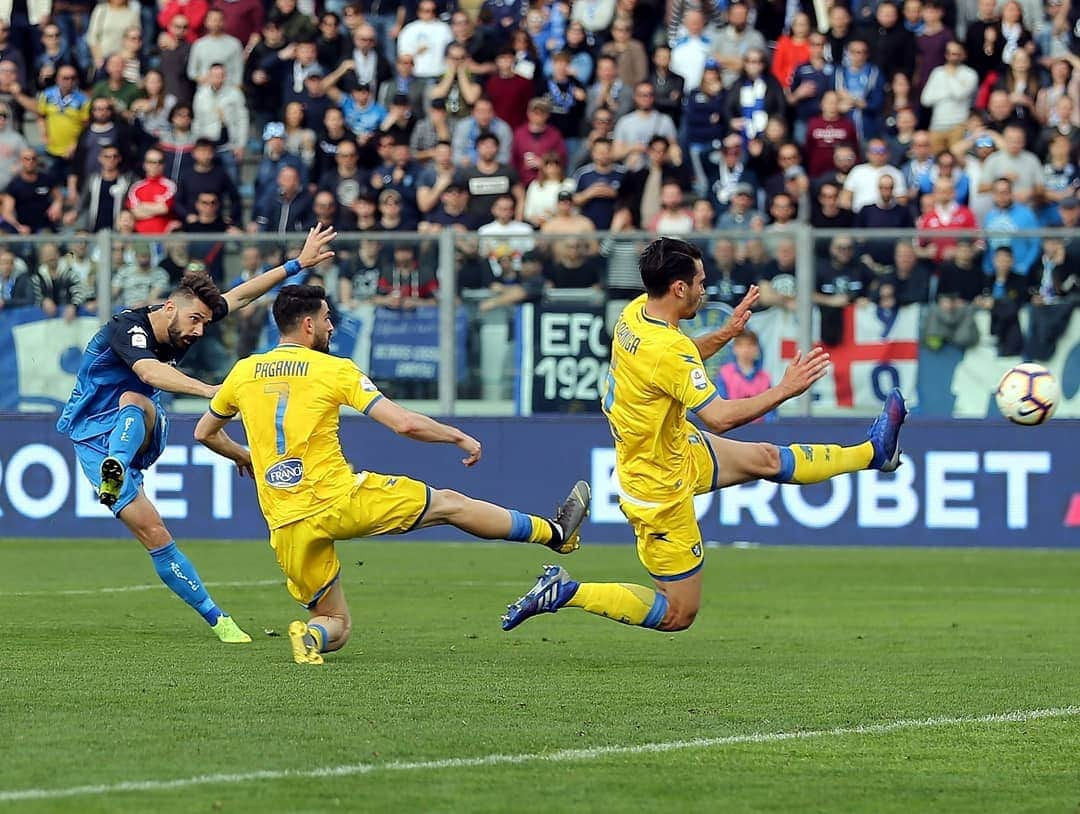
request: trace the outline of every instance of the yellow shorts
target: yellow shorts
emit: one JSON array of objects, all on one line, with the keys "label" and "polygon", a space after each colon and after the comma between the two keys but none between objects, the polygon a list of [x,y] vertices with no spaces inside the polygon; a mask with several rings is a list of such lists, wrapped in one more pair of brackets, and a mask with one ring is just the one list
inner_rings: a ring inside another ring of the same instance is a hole
[{"label": "yellow shorts", "polygon": [[689,434],[694,488],[693,493],[670,503],[656,504],[633,500],[623,496],[620,502],[621,509],[630,522],[635,534],[639,559],[653,578],[662,581],[675,581],[689,577],[698,572],[703,564],[703,545],[692,496],[716,490],[718,468],[714,453],[703,436],[695,427]]},{"label": "yellow shorts", "polygon": [[415,528],[426,513],[430,502],[430,487],[423,483],[404,476],[394,476],[362,471],[357,476],[356,484],[349,493],[320,513],[271,531],[270,543],[275,552],[278,563],[286,577],[289,593],[309,610],[339,577],[340,563],[334,545],[334,541],[386,534],[404,533]]}]

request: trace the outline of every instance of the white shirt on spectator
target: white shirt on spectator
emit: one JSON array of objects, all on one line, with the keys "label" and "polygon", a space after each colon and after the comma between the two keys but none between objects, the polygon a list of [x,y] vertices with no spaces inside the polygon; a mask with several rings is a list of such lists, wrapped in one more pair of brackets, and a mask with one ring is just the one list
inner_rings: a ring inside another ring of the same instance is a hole
[{"label": "white shirt on spectator", "polygon": [[907,188],[902,173],[895,167],[888,165],[877,167],[865,162],[853,168],[844,183],[843,189],[852,193],[851,209],[855,214],[865,206],[876,203],[879,198],[878,182],[880,177],[886,174],[891,176],[894,180],[894,195],[898,198],[907,195]]},{"label": "white shirt on spectator", "polygon": [[514,220],[504,224],[493,221],[478,228],[477,232],[481,237],[479,243],[479,252],[481,256],[487,257],[494,277],[501,277],[503,270],[498,260],[509,257],[515,270],[520,270],[522,256],[535,247],[534,230],[532,226],[521,221]]},{"label": "white shirt on spectator", "polygon": [[397,50],[399,54],[413,55],[415,63],[415,76],[422,78],[440,78],[445,71],[445,50],[454,37],[448,24],[439,20],[414,20],[403,27],[397,41]]},{"label": "white shirt on spectator", "polygon": [[920,101],[923,106],[933,108],[929,130],[936,132],[943,132],[964,123],[970,112],[973,99],[979,84],[977,71],[966,65],[957,65],[953,71],[945,64],[932,70],[922,91]]},{"label": "white shirt on spectator", "polygon": [[225,81],[226,85],[240,86],[243,80],[244,54],[243,45],[236,38],[226,34],[215,36],[206,35],[198,39],[192,44],[188,62],[187,74],[190,79],[197,82],[207,74],[212,64],[221,63],[224,67],[226,76]]},{"label": "white shirt on spectator", "polygon": [[217,92],[207,83],[197,89],[194,97],[192,129],[196,137],[205,137],[217,143],[221,143],[222,129],[223,125],[227,130],[227,142],[223,145],[233,150],[246,147],[249,135],[250,118],[245,95],[239,87],[224,85]]},{"label": "white shirt on spectator", "polygon": [[684,35],[675,41],[671,49],[670,70],[684,79],[684,91],[688,92],[696,89],[700,86],[705,64],[708,58],[712,45],[712,41],[709,37]]}]

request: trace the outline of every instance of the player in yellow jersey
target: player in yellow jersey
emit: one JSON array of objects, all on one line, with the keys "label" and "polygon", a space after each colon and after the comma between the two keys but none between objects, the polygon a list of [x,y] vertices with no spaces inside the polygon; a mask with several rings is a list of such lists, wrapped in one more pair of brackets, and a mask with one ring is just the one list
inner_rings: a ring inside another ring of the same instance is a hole
[{"label": "player in yellow jersey", "polygon": [[[778,385],[757,396],[739,400],[721,399],[703,367],[703,359],[713,355],[744,329],[759,293],[753,286],[724,327],[694,340],[679,331],[679,320],[693,318],[705,300],[704,273],[700,250],[683,240],[661,237],[649,244],[640,256],[639,266],[646,293],[627,305],[615,326],[610,369],[601,403],[614,436],[621,508],[635,531],[638,555],[654,582],[655,588],[631,584],[576,582],[559,566],[546,566],[535,587],[509,607],[501,625],[508,631],[535,614],[573,606],[624,623],[668,631],[684,630],[692,624],[700,606],[703,554],[693,501],[695,495],[758,479],[805,484],[864,469],[894,470],[899,464],[899,430],[907,414],[901,394],[895,389],[861,444],[849,447],[815,444],[777,445],[739,442],[719,435],[754,420],[807,390],[828,371],[829,357],[820,347],[795,357]],[[687,422],[687,410],[716,435]]]},{"label": "player in yellow jersey", "polygon": [[[285,286],[276,298],[272,311],[282,339],[273,350],[237,361],[195,429],[195,438],[254,476],[260,506],[270,528],[270,542],[293,597],[311,611],[309,621],[294,621],[288,629],[296,663],[322,664],[322,653],[342,648],[350,636],[351,619],[339,578],[341,569],[333,541],[449,524],[480,538],[539,543],[565,555],[579,547],[579,526],[589,507],[589,485],[579,481],[551,519],[507,509],[444,489],[434,489],[410,477],[365,471],[354,473],[342,453],[339,438],[339,407],[349,405],[399,434],[420,441],[454,444],[465,453],[464,464],[471,467],[481,459],[481,443],[462,431],[406,409],[384,397],[351,360],[328,355],[333,328],[323,288],[315,286]],[[238,413],[242,418],[250,450],[232,440],[223,428]]]}]

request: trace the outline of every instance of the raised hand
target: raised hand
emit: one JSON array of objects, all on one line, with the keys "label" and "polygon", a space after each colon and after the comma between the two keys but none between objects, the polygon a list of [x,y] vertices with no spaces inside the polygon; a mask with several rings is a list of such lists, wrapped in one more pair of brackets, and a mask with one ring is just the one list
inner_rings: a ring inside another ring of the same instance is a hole
[{"label": "raised hand", "polygon": [[817,346],[804,355],[798,351],[786,370],[780,384],[787,394],[788,398],[799,396],[806,392],[816,382],[827,374],[831,359],[823,347]]},{"label": "raised hand", "polygon": [[336,230],[330,225],[324,226],[320,224],[311,228],[298,258],[303,268],[311,268],[326,260],[334,258],[335,252],[326,248],[337,236]]},{"label": "raised hand", "polygon": [[735,308],[725,324],[724,328],[730,339],[742,333],[745,329],[751,315],[752,309],[758,301],[760,296],[760,289],[756,284],[750,286],[747,292]]}]

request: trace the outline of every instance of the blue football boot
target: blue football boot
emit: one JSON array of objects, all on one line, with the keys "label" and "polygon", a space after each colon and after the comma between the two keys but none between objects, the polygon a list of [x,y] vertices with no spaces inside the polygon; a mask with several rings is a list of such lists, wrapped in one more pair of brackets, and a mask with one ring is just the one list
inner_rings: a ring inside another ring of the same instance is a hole
[{"label": "blue football boot", "polygon": [[867,437],[873,446],[874,452],[869,468],[887,472],[895,471],[900,464],[899,431],[908,413],[902,394],[898,388],[894,388],[888,396],[882,411],[867,431]]},{"label": "blue football boot", "polygon": [[502,618],[502,629],[508,631],[517,626],[527,619],[542,612],[553,613],[565,605],[577,591],[579,583],[571,579],[568,573],[559,565],[546,565],[533,588],[527,593],[508,607],[507,612]]}]

